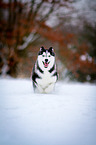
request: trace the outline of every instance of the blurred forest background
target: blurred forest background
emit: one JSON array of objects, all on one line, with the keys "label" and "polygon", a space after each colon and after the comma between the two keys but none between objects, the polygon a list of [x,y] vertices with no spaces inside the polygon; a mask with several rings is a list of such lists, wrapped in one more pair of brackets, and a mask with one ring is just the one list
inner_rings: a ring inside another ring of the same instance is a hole
[{"label": "blurred forest background", "polygon": [[33,65],[36,60],[39,49],[42,45],[46,48],[53,47],[55,51],[56,55],[56,59],[59,75],[61,80],[69,80],[85,82],[96,82],[96,0],[0,0],[0,75],[3,76],[9,75],[13,77],[30,77]]}]

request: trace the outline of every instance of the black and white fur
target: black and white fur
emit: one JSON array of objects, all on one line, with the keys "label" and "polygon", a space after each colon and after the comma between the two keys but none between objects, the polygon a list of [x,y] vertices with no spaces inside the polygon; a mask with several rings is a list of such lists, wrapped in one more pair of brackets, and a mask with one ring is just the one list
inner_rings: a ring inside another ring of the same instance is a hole
[{"label": "black and white fur", "polygon": [[55,54],[52,47],[51,47],[48,49],[46,49],[42,46],[40,49],[39,53],[38,54],[37,60],[33,68],[32,75],[33,87],[35,92],[45,93],[49,93],[53,91],[54,87],[55,84],[58,78],[58,75],[56,69],[55,58]]}]

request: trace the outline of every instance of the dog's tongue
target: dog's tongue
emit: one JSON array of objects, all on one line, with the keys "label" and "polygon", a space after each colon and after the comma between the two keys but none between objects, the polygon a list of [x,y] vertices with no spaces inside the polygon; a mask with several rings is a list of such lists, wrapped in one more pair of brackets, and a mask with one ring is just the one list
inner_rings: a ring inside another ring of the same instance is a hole
[{"label": "dog's tongue", "polygon": [[48,67],[48,63],[45,62],[44,65],[44,67]]}]

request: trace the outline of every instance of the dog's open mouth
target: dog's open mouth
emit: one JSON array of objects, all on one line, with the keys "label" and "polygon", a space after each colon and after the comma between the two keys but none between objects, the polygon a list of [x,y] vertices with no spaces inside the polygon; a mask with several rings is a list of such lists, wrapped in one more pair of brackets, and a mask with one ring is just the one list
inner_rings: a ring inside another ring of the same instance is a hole
[{"label": "dog's open mouth", "polygon": [[43,62],[45,68],[47,68],[50,62]]}]

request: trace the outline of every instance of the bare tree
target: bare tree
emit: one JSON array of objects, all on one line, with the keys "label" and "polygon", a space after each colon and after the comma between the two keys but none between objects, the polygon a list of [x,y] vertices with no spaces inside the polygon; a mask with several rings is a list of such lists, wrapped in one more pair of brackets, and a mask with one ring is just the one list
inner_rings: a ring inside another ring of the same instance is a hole
[{"label": "bare tree", "polygon": [[44,30],[48,27],[46,23],[49,19],[50,22],[50,17],[55,15],[56,16],[59,12],[62,7],[69,7],[69,4],[72,3],[72,0],[48,0],[30,0],[26,2],[24,2],[21,0],[10,0],[6,2],[2,0],[0,2],[0,61],[1,59],[0,66],[0,73],[8,73],[12,75],[13,74],[16,72],[16,67],[19,61],[20,61],[20,57],[21,57],[19,52],[21,52],[21,51],[25,53],[25,49],[36,40],[40,37],[40,33],[39,32],[40,28],[43,28]]}]

